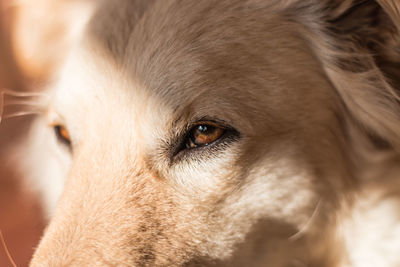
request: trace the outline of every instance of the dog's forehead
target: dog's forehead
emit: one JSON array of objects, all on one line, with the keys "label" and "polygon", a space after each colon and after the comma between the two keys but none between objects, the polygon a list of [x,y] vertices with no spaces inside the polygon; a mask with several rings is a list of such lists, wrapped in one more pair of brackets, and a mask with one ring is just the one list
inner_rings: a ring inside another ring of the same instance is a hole
[{"label": "dog's forehead", "polygon": [[[161,110],[159,118],[167,117],[172,113],[180,113],[183,109],[192,110],[201,115],[214,115],[228,121],[242,116],[242,121],[273,120],[284,122],[287,115],[289,120],[296,120],[295,116],[281,110],[288,105],[293,110],[301,110],[306,114],[305,107],[310,106],[308,96],[318,97],[317,93],[309,94],[304,92],[327,86],[320,67],[309,51],[294,24],[280,17],[272,5],[245,5],[253,1],[161,1],[117,1],[106,1],[107,5],[99,10],[89,24],[86,37],[82,44],[83,56],[76,53],[65,83],[71,85],[71,80],[77,80],[76,88],[93,87],[93,91],[97,98],[104,91],[108,99],[117,97],[121,100],[114,103],[130,103],[143,117],[150,112],[155,116],[157,110]],[[85,72],[78,69],[78,65],[88,65]]]},{"label": "dog's forehead", "polygon": [[[209,88],[220,71],[224,69],[225,76],[234,71],[239,72],[238,68],[234,69],[228,58],[234,51],[221,55],[219,61],[216,57],[223,50],[228,48],[225,44],[215,45],[218,40],[224,39],[220,34],[224,25],[215,25],[214,16],[208,18],[203,16],[216,7],[210,6],[211,2],[202,4],[194,2],[189,3],[174,1],[159,1],[155,3],[151,1],[121,1],[115,4],[110,1],[99,10],[89,25],[87,42],[96,47],[96,50],[102,50],[102,55],[111,60],[120,71],[124,71],[130,79],[153,93],[160,94],[163,99],[172,94],[172,98],[176,97],[175,92],[181,97],[189,89],[196,88],[197,94],[204,89]],[[220,18],[219,24],[223,23],[223,18]],[[189,90],[193,94],[194,90]],[[228,65],[231,69],[227,69]]]},{"label": "dog's forehead", "polygon": [[191,102],[201,95],[212,99],[217,96],[229,98],[233,96],[246,97],[248,90],[265,88],[265,80],[261,81],[258,76],[264,76],[277,85],[277,76],[274,56],[280,53],[279,47],[291,46],[295,48],[297,43],[293,40],[286,40],[284,45],[279,38],[289,28],[283,25],[271,7],[260,5],[250,5],[251,1],[161,1],[118,1],[118,5],[109,0],[97,13],[90,22],[86,41],[101,51],[102,58],[108,58],[119,71],[126,73],[125,78],[167,101]]}]

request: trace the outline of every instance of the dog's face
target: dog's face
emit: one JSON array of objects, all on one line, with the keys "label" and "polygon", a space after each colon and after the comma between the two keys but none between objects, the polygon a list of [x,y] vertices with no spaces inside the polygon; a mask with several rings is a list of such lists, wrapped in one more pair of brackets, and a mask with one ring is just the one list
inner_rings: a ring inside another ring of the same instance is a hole
[{"label": "dog's face", "polygon": [[135,5],[131,0],[107,4],[90,23],[83,41],[73,50],[54,89],[54,95],[48,109],[47,118],[54,148],[61,155],[59,168],[66,169],[63,192],[51,222],[32,262],[32,266],[171,266],[197,264],[255,265],[267,261],[278,266],[308,259],[298,242],[308,243],[307,238],[292,239],[298,232],[307,231],[319,203],[336,203],[336,197],[346,184],[346,157],[341,149],[343,145],[337,93],[307,41],[301,34],[303,27],[278,13],[274,6],[261,7],[257,3],[244,5],[242,1],[186,2],[165,1]]}]

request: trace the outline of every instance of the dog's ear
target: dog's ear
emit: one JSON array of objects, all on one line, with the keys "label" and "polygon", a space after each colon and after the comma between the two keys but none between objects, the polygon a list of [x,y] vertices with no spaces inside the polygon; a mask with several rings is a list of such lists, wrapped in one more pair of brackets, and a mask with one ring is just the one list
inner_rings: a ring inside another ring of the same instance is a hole
[{"label": "dog's ear", "polygon": [[308,35],[315,52],[322,63],[326,73],[339,95],[342,103],[342,110],[345,114],[346,120],[350,120],[353,125],[357,125],[370,136],[390,144],[396,149],[400,151],[400,99],[399,95],[400,89],[400,2],[396,0],[324,0],[320,2],[320,10],[313,9],[314,13],[318,19],[313,25],[309,24],[312,33]]},{"label": "dog's ear", "polygon": [[10,1],[10,10],[14,11],[13,21],[11,30],[12,42],[16,59],[19,66],[27,77],[37,81],[49,79],[58,68],[60,64],[68,53],[72,45],[77,39],[90,15],[94,5],[95,0],[38,0],[34,1],[24,0]]}]

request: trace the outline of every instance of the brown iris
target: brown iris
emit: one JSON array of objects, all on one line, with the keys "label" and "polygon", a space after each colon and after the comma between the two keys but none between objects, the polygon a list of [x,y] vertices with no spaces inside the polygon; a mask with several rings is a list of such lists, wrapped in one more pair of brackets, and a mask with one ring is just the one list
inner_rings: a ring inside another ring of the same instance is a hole
[{"label": "brown iris", "polygon": [[186,148],[195,148],[201,146],[205,146],[217,140],[224,134],[225,131],[226,130],[215,125],[209,124],[200,124],[195,126],[190,130],[187,142],[186,143]]},{"label": "brown iris", "polygon": [[60,141],[68,145],[70,145],[71,144],[70,135],[68,131],[65,127],[60,125],[56,125],[55,127],[54,125],[54,130],[59,141]]}]

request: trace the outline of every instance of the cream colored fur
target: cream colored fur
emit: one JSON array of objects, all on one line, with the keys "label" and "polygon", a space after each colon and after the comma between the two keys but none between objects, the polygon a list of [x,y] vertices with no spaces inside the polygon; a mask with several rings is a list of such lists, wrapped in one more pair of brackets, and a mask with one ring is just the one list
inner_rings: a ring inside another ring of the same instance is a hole
[{"label": "cream colored fur", "polygon": [[[44,120],[38,120],[32,131],[30,158],[24,165],[39,169],[28,172],[40,184],[51,219],[30,266],[314,266],[400,267],[400,109],[398,93],[400,82],[400,3],[393,1],[278,0],[184,1],[147,1],[119,0],[97,2],[98,7],[79,39],[74,39],[59,75],[49,90],[52,97],[46,116],[57,116],[56,122],[67,127],[72,138],[72,150],[56,142]],[[185,151],[183,158],[173,155],[190,124],[204,118],[223,121],[238,131],[239,137],[223,145],[210,145],[204,149]]]}]

